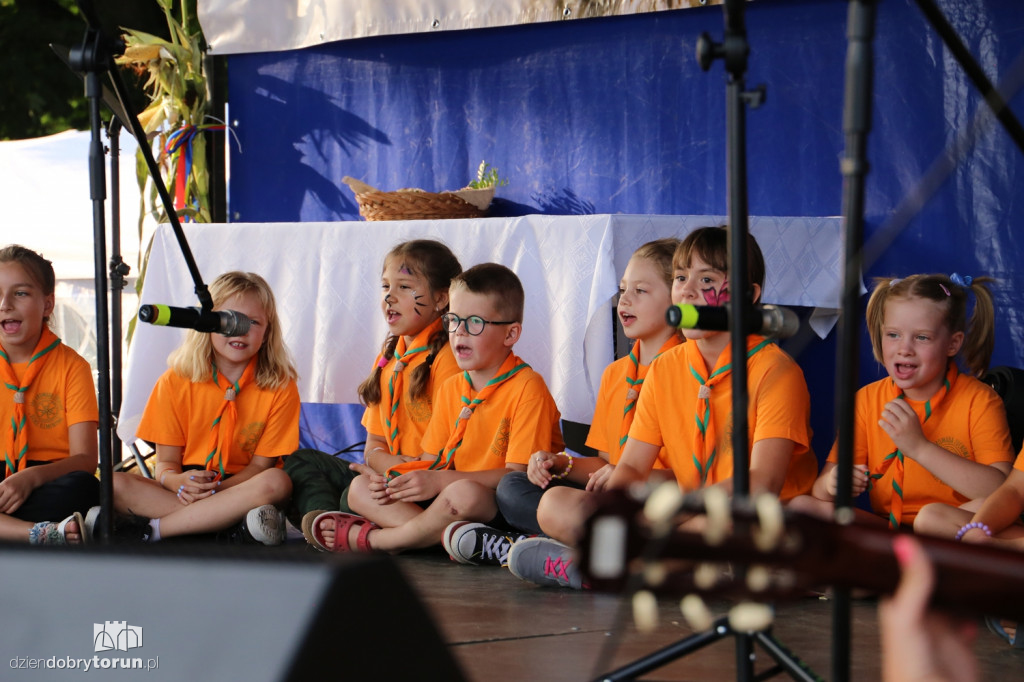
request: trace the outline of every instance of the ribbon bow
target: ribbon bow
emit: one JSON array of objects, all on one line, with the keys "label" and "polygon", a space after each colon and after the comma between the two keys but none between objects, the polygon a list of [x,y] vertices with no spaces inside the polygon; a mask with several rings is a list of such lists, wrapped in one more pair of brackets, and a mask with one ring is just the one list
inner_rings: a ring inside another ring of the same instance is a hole
[{"label": "ribbon bow", "polygon": [[971,286],[973,279],[971,276],[962,276],[957,273],[953,273],[950,277],[950,280],[955,284],[963,288],[968,288]]}]

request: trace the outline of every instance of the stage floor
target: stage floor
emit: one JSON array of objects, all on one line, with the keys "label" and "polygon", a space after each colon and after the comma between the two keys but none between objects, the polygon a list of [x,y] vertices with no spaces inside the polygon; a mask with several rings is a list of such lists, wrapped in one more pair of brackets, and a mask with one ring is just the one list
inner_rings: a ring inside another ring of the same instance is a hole
[{"label": "stage floor", "polygon": [[[660,626],[651,634],[638,633],[629,616],[620,619],[621,600],[614,595],[541,588],[518,580],[505,569],[458,565],[439,552],[422,552],[396,557],[397,565],[429,610],[444,639],[470,682],[502,680],[591,680],[694,634],[681,617],[676,601],[667,599],[660,601]],[[831,633],[832,601],[810,597],[778,606],[772,635],[820,678],[831,679]],[[638,679],[703,681],[735,679],[736,640],[728,636]],[[854,600],[852,607],[852,680],[877,681],[881,677],[875,600]],[[975,648],[981,662],[982,679],[1016,679],[1024,668],[1024,651],[1012,649],[981,626]],[[774,663],[763,647],[755,646],[755,673],[770,669]],[[708,604],[716,617],[725,615],[732,603],[719,601]],[[775,679],[791,679],[785,673]]]}]

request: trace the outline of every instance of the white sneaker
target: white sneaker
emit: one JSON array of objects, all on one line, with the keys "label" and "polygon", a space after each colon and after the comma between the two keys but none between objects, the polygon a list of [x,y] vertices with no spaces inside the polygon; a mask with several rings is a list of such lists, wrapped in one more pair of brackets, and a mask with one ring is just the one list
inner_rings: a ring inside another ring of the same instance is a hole
[{"label": "white sneaker", "polygon": [[246,515],[244,522],[244,528],[256,541],[264,545],[279,545],[284,541],[286,534],[286,521],[284,513],[271,504],[267,504],[250,510]]}]

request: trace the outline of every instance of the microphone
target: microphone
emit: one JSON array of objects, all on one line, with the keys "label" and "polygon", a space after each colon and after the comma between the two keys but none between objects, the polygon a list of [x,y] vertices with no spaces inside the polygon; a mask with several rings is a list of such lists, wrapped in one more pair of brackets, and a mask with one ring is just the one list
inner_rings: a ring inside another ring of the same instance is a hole
[{"label": "microphone", "polygon": [[233,310],[219,311],[204,310],[198,307],[182,308],[159,304],[145,304],[140,306],[138,314],[139,320],[155,325],[190,329],[207,333],[217,333],[229,337],[245,335],[249,331],[251,320],[243,314]]},{"label": "microphone", "polygon": [[[726,331],[730,329],[730,306],[699,306],[688,304],[674,304],[666,312],[666,321],[670,326],[682,329],[695,329],[719,331]],[[749,333],[782,338],[787,338],[796,334],[799,328],[799,319],[796,314],[787,308],[771,305],[751,307],[748,311],[747,324]]]}]

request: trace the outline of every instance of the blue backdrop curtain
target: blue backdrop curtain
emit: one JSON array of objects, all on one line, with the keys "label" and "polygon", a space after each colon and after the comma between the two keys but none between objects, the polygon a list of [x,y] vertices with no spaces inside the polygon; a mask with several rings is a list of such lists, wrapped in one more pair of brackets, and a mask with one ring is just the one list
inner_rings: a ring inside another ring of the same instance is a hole
[{"label": "blue backdrop curtain", "polygon": [[[599,213],[726,214],[724,70],[719,62],[706,74],[695,63],[695,43],[703,30],[720,40],[724,24],[721,6],[648,14],[470,31],[413,34],[337,42],[312,49],[229,56],[229,113],[240,145],[230,147],[230,213],[235,221],[324,221],[360,219],[353,195],[339,180],[347,174],[386,190],[412,186],[434,191],[460,188],[473,178],[481,159],[493,164],[510,183],[498,190],[495,214]],[[746,20],[751,48],[747,85],[766,84],[767,102],[748,114],[749,211],[754,215],[838,215],[841,211],[842,114],[847,3],[836,0],[766,0],[747,4]],[[999,317],[994,363],[1024,366],[1022,245],[1017,228],[1024,222],[1024,157],[1000,126],[993,124],[945,183],[876,262],[869,264],[865,276],[941,272],[992,276]],[[868,236],[874,233],[948,145],[985,104],[911,0],[889,0],[878,5],[875,83],[866,212]],[[1024,49],[1024,16],[1018,0],[940,1],[940,6],[992,80],[1008,75]],[[832,338],[794,347],[815,399],[816,450],[823,457],[831,443],[835,345]],[[861,381],[868,382],[885,373],[872,359],[866,333],[862,341]],[[1010,104],[1021,116],[1023,96],[1015,95]]]}]

